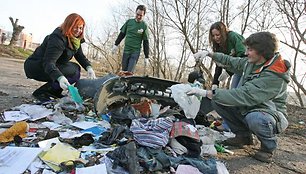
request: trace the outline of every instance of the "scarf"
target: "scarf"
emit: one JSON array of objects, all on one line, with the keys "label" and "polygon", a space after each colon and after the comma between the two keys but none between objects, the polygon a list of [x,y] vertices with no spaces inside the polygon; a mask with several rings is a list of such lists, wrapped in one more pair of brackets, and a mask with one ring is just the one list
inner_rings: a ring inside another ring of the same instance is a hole
[{"label": "scarf", "polygon": [[74,49],[77,50],[80,48],[81,41],[80,43],[81,40],[80,39],[75,37],[71,37],[70,39],[71,43],[72,44]]}]

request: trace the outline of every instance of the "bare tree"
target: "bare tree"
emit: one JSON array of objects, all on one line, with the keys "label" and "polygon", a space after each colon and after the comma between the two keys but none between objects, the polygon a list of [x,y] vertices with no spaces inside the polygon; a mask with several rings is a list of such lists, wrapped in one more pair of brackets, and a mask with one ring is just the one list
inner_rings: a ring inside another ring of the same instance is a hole
[{"label": "bare tree", "polygon": [[9,17],[9,21],[10,20],[13,27],[13,31],[11,40],[10,41],[9,46],[14,46],[17,42],[19,38],[20,33],[21,33],[24,28],[24,26],[18,25],[18,23],[19,19],[16,18],[14,22],[14,19],[11,17]]},{"label": "bare tree", "polygon": [[149,23],[150,35],[151,55],[151,64],[153,76],[158,77],[159,77],[163,74],[163,78],[167,78],[167,73],[165,68],[166,66],[165,62],[166,63],[165,59],[167,55],[165,47],[166,42],[165,33],[165,26],[163,18],[161,15],[162,11],[161,13],[157,0],[153,0],[151,1],[147,1],[148,7],[151,13],[148,14],[151,16],[147,16],[147,18]]},{"label": "bare tree", "polygon": [[306,77],[305,71],[301,73],[302,78],[296,78],[300,76],[298,70],[299,62],[303,63],[301,59],[306,56],[305,51],[303,51],[306,42],[305,35],[306,31],[305,26],[306,25],[305,14],[306,6],[305,1],[301,0],[294,0],[296,1],[288,0],[277,0],[273,1],[277,4],[277,10],[282,14],[283,23],[277,26],[282,33],[284,33],[284,40],[279,41],[289,47],[294,53],[292,64],[292,70],[290,75],[291,79],[294,84],[290,86],[293,88],[296,95],[297,96],[301,106],[303,107],[304,105],[301,94],[306,95],[306,89],[304,85],[305,81],[305,75]]},{"label": "bare tree", "polygon": [[[211,21],[207,19],[208,14],[212,5],[212,2],[200,0],[196,1],[197,0],[170,0],[164,1],[160,0],[160,3],[162,6],[164,18],[166,19],[167,25],[173,33],[176,33],[177,37],[181,44],[180,48],[182,48],[177,52],[181,54],[178,56],[179,60],[177,60],[178,64],[178,69],[174,77],[177,80],[181,79],[184,71],[188,66],[188,57],[191,57],[189,52],[194,53],[203,48],[207,49],[208,41],[207,36],[207,30],[205,29]],[[205,66],[200,67],[205,73],[207,77],[211,77],[211,71]],[[198,65],[194,68],[199,68]]]}]

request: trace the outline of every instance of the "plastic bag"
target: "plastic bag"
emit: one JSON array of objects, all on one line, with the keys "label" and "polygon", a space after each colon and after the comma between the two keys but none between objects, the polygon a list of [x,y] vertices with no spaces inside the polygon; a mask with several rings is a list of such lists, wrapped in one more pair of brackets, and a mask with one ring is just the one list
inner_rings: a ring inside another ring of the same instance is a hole
[{"label": "plastic bag", "polygon": [[188,84],[178,84],[170,87],[170,88],[172,92],[172,97],[174,98],[175,102],[179,104],[179,105],[183,110],[187,118],[191,118],[193,119],[197,116],[198,110],[199,112],[201,102],[201,98],[199,98],[195,95],[187,95],[186,93],[192,89],[192,87]]}]

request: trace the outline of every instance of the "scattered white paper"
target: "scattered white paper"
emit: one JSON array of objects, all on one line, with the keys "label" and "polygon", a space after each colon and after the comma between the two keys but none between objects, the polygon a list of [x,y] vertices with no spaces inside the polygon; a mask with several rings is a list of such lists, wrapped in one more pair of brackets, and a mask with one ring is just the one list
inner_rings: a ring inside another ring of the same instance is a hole
[{"label": "scattered white paper", "polygon": [[44,118],[49,115],[53,113],[54,112],[50,109],[45,108],[44,106],[38,105],[22,104],[22,105],[12,108],[15,111],[8,111],[4,112],[4,121],[20,121],[28,119],[32,121],[35,121],[39,119]]},{"label": "scattered white paper", "polygon": [[57,174],[55,173],[54,172],[50,170],[44,169],[42,173],[43,174]]},{"label": "scattered white paper", "polygon": [[30,118],[30,116],[26,114],[19,111],[5,111],[4,114],[4,121],[15,121],[17,122],[25,120]]},{"label": "scattered white paper", "polygon": [[52,114],[54,112],[50,109],[48,109],[43,106],[39,105],[31,105],[23,107],[20,110],[20,111],[28,114],[31,118],[30,120],[33,121],[35,121],[39,119],[47,117],[47,116]]},{"label": "scattered white paper", "polygon": [[36,158],[30,165],[28,168],[28,170],[30,170],[32,174],[35,174],[40,168],[44,168],[47,167],[43,164],[42,160],[41,160],[38,158]]},{"label": "scattered white paper", "polygon": [[0,149],[0,174],[18,174],[23,173],[34,160],[42,150],[41,148],[18,147],[12,147],[8,146],[3,149]]},{"label": "scattered white paper", "polygon": [[21,105],[13,107],[13,108],[10,109],[14,110],[18,110],[18,111],[22,109],[23,108],[28,107],[31,105],[29,104],[21,104]]},{"label": "scattered white paper", "polygon": [[62,125],[52,122],[46,122],[48,121],[41,123],[43,125],[51,130],[54,130],[62,126]]},{"label": "scattered white paper", "polygon": [[68,130],[64,132],[59,132],[61,138],[68,138],[69,139],[80,133],[79,131]]},{"label": "scattered white paper", "polygon": [[76,174],[90,174],[103,173],[107,173],[106,166],[105,164],[100,164],[98,165],[93,166],[89,167],[81,168],[76,168]]},{"label": "scattered white paper", "polygon": [[56,143],[61,143],[57,137],[56,138],[52,138],[52,139],[45,140],[38,142],[39,147],[43,149],[44,150],[46,150],[50,148],[53,143],[58,144]]},{"label": "scattered white paper", "polygon": [[97,126],[98,123],[96,122],[89,122],[85,121],[81,121],[79,122],[75,122],[71,124],[71,125],[81,129],[86,129]]},{"label": "scattered white paper", "polygon": [[108,152],[113,151],[118,147],[114,147],[104,148],[98,149],[92,146],[84,146],[80,149],[78,150],[83,151],[90,151],[97,152],[102,154],[106,154]]}]

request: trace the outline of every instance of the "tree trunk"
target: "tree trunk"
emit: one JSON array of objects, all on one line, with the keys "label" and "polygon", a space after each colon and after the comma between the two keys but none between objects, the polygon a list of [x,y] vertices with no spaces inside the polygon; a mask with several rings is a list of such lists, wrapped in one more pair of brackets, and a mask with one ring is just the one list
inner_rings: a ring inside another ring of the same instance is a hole
[{"label": "tree trunk", "polygon": [[21,33],[24,28],[24,26],[21,26],[17,24],[19,19],[15,19],[15,22],[14,19],[11,17],[9,17],[9,19],[11,22],[13,27],[13,31],[11,40],[10,41],[9,46],[13,46],[16,45],[17,42],[19,38],[20,33]]}]

